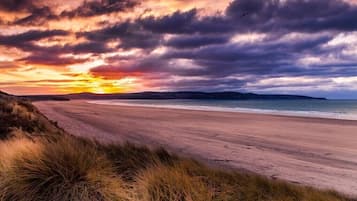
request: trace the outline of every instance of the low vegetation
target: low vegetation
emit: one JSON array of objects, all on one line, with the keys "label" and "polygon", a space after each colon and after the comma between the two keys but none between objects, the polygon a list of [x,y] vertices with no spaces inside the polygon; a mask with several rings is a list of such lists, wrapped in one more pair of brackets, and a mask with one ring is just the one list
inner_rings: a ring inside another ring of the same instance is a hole
[{"label": "low vegetation", "polygon": [[280,181],[271,180],[261,176],[233,171],[227,171],[214,169],[201,164],[193,160],[175,156],[162,149],[153,150],[127,143],[122,145],[106,145],[69,135],[49,121],[28,102],[9,96],[0,94],[0,115],[1,135],[3,139],[0,143],[0,201],[141,201],[279,201],[353,201],[351,199],[331,191],[323,191],[307,187],[299,186]]},{"label": "low vegetation", "polygon": [[30,135],[46,135],[51,136],[63,133],[63,131],[59,128],[54,123],[49,121],[45,116],[41,115],[39,111],[28,101],[23,99],[19,99],[15,97],[2,93],[0,93],[0,139],[5,139],[18,133]]},{"label": "low vegetation", "polygon": [[[0,191],[1,199],[10,201],[43,200],[60,201],[69,200],[83,200],[100,201],[109,200],[118,201],[127,200],[124,184],[120,177],[115,173],[113,163],[107,159],[106,155],[94,147],[93,144],[77,140],[73,138],[64,137],[53,141],[45,141],[41,139],[33,141],[26,139],[18,140],[14,139],[2,145],[4,153],[16,151],[10,156],[6,155],[1,158],[6,159],[1,161],[1,171]],[[21,144],[26,144],[24,149]],[[8,151],[5,149],[13,149]]]}]

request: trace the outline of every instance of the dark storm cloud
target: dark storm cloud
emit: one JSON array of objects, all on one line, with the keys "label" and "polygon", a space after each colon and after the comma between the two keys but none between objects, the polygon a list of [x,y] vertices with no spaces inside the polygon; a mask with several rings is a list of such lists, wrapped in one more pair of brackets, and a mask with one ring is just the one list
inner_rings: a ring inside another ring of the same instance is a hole
[{"label": "dark storm cloud", "polygon": [[104,43],[96,42],[83,42],[85,43],[81,43],[74,45],[67,45],[62,48],[58,48],[60,49],[60,52],[72,53],[76,54],[87,53],[102,53],[111,52],[114,50],[110,48]]},{"label": "dark storm cloud", "polygon": [[272,41],[268,40],[261,42],[257,43],[241,44],[231,44],[215,46],[210,46],[201,48],[197,50],[181,50],[171,51],[164,56],[167,58],[180,58],[200,60],[227,61],[227,62],[242,61],[252,61],[262,59],[273,58],[277,59],[286,57],[289,54],[302,53],[306,51],[311,52],[319,51],[319,46],[331,40],[333,38],[330,36],[322,36],[317,38],[297,39],[291,39],[288,41],[284,40],[280,41]]},{"label": "dark storm cloud", "polygon": [[140,19],[136,22],[139,24],[145,29],[158,33],[192,33],[197,31],[193,29],[192,24],[196,19],[197,15],[197,9],[193,9],[187,12],[182,12],[178,11],[176,12],[171,15],[167,15],[162,17],[153,17],[153,16]]},{"label": "dark storm cloud", "polygon": [[115,12],[119,12],[124,11],[128,9],[133,8],[141,2],[138,0],[103,0],[101,1],[84,1],[84,3],[77,8],[73,10],[67,11],[63,11],[61,14],[62,17],[71,17],[69,18],[78,17],[89,17],[99,15],[107,14]]},{"label": "dark storm cloud", "polygon": [[277,0],[237,0],[230,3],[223,15],[199,17],[196,9],[185,12],[178,11],[170,15],[159,17],[145,17],[136,21],[147,30],[157,33],[185,34],[194,33],[200,33],[204,34],[211,33],[244,32],[248,31],[269,32],[285,32],[290,31],[309,32],[329,30],[344,31],[351,31],[357,29],[357,23],[353,20],[357,18],[357,6],[349,4],[341,0],[310,0],[306,1],[296,0],[281,1]]},{"label": "dark storm cloud", "polygon": [[1,0],[0,3],[0,10],[8,11],[13,12],[25,10],[31,9],[35,7],[33,3],[33,0]]},{"label": "dark storm cloud", "polygon": [[[197,11],[194,9],[186,12],[182,12],[178,11],[171,15],[156,18],[154,17],[141,18],[131,22],[128,21],[116,24],[99,30],[88,32],[78,33],[78,36],[81,36],[93,41],[99,41],[106,42],[112,40],[120,40],[121,42],[118,48],[122,48],[126,49],[135,48],[152,49],[163,43],[163,34],[169,33],[174,34],[189,34],[198,32],[202,32],[202,34],[215,33],[223,32],[228,30],[226,25],[221,24],[222,19],[215,17],[206,17],[209,21],[198,22],[196,18]],[[192,36],[180,36],[168,41],[166,45],[179,48],[197,47],[211,44],[224,43],[229,40],[229,35],[217,36],[213,35],[209,36],[204,36],[196,35],[196,37]]]},{"label": "dark storm cloud", "polygon": [[58,58],[61,53],[61,48],[56,46],[49,47],[39,46],[35,44],[36,41],[49,38],[56,36],[65,36],[70,33],[65,31],[59,30],[55,30],[43,31],[33,30],[24,33],[4,36],[4,35],[0,36],[0,44],[9,47],[14,47],[22,50],[31,54],[30,56],[19,59],[18,61],[22,61],[27,63],[46,64],[61,65],[65,63],[70,64],[74,62],[69,60]]},{"label": "dark storm cloud", "polygon": [[194,36],[181,36],[172,38],[166,42],[165,46],[166,45],[170,47],[181,48],[193,48],[198,47],[215,44],[222,44],[228,42],[230,38],[229,36],[221,35],[223,36],[216,35],[210,36],[192,35]]},{"label": "dark storm cloud", "polygon": [[82,36],[87,38],[90,40],[100,42],[107,42],[111,40],[120,40],[120,45],[119,43],[118,48],[130,49],[131,48],[139,48],[148,49],[156,47],[160,43],[162,39],[162,35],[146,31],[142,27],[137,24],[129,22],[123,22],[125,23],[120,23],[116,25],[99,30],[90,32],[80,33],[79,32],[78,36]]},{"label": "dark storm cloud", "polygon": [[17,18],[13,21],[9,22],[4,22],[1,24],[16,25],[39,25],[44,24],[49,20],[60,19],[55,15],[50,7],[45,5],[41,5],[40,6],[39,1],[31,0],[4,0],[0,1],[0,10],[16,13],[17,12],[24,12],[28,14],[27,16],[21,18]]},{"label": "dark storm cloud", "polygon": [[78,59],[71,57],[64,57],[61,55],[68,54],[74,54],[72,55],[89,53],[96,54],[104,53],[113,51],[112,49],[107,47],[104,43],[89,42],[80,43],[75,45],[53,46],[45,47],[36,45],[31,43],[25,46],[20,47],[25,51],[32,53],[30,56],[19,59],[19,61],[22,61],[26,63],[32,64],[36,64],[53,65],[53,66],[60,65],[68,65],[73,64],[82,63],[90,59]]},{"label": "dark storm cloud", "polygon": [[79,38],[81,36],[82,36],[94,41],[108,41],[112,39],[116,39],[121,37],[122,36],[126,36],[131,34],[131,33],[136,30],[132,27],[135,26],[131,23],[127,21],[128,22],[120,23],[119,23],[113,26],[103,28],[103,29],[88,32],[78,33]]},{"label": "dark storm cloud", "polygon": [[[357,7],[339,0],[313,0],[305,1],[291,0],[287,1],[269,0],[264,1],[258,0],[236,0],[229,4],[224,14],[200,17],[195,9],[184,12],[178,11],[170,15],[155,17],[151,16],[131,21],[123,22],[98,30],[77,34],[93,41],[105,43],[112,40],[119,40],[120,44],[118,48],[128,49],[133,48],[152,49],[160,45],[164,45],[176,48],[195,48],[215,44],[227,43],[232,36],[240,33],[255,32],[260,32],[265,33],[271,37],[280,37],[292,31],[305,33],[334,30],[335,31],[349,31],[357,29],[357,25],[354,21],[357,17]],[[175,34],[176,36],[165,42],[163,42],[163,34]],[[236,56],[234,55],[227,55],[226,57]],[[299,51],[297,49],[289,51]]]},{"label": "dark storm cloud", "polygon": [[[222,77],[237,74],[241,75],[270,76],[277,75],[281,76],[308,75],[317,75],[342,74],[357,75],[357,71],[351,72],[351,70],[357,66],[357,60],[351,61],[347,65],[343,62],[337,62],[333,64],[334,68],[315,65],[308,66],[309,68],[300,66],[297,61],[306,55],[321,57],[327,57],[331,54],[335,54],[333,48],[326,52],[324,45],[333,38],[327,34],[322,36],[299,39],[289,39],[272,41],[268,40],[262,42],[250,44],[238,44],[216,45],[204,47],[194,50],[178,50],[167,52],[162,59],[187,59],[192,61],[197,65],[203,67],[196,69],[183,69],[181,73],[185,73],[188,76],[197,76]],[[335,51],[339,52],[341,50],[337,48]]]},{"label": "dark storm cloud", "polygon": [[70,34],[69,32],[61,30],[49,30],[45,31],[33,30],[24,33],[11,35],[0,35],[0,44],[5,46],[18,48],[28,52],[44,52],[49,54],[70,53],[75,53],[73,54],[82,53],[101,53],[110,52],[114,50],[107,47],[106,43],[97,42],[95,41],[85,42],[73,45],[69,44],[62,46],[54,45],[56,46],[39,46],[33,43],[43,39],[47,39],[56,36],[66,36]]},{"label": "dark storm cloud", "polygon": [[8,46],[19,47],[23,46],[27,43],[55,36],[64,36],[69,34],[69,32],[61,30],[49,30],[45,31],[33,30],[24,33],[11,35],[0,35],[0,44]]},{"label": "dark storm cloud", "polygon": [[38,64],[42,65],[59,66],[75,64],[80,63],[87,61],[86,59],[77,59],[69,57],[60,57],[59,55],[53,54],[48,54],[45,53],[41,54],[34,54],[24,58],[18,60],[18,61],[22,61],[29,64]]},{"label": "dark storm cloud", "polygon": [[43,7],[38,8],[34,8],[31,10],[31,14],[23,18],[18,19],[13,22],[11,22],[15,25],[41,25],[46,23],[46,22],[50,20],[54,20],[59,19],[59,17],[53,13],[51,9],[49,7],[45,6]]},{"label": "dark storm cloud", "polygon": [[77,59],[60,56],[66,54],[75,54],[90,53],[97,54],[109,52],[114,50],[108,47],[107,47],[106,43],[97,42],[93,41],[76,44],[73,45],[69,44],[61,46],[57,45],[51,46],[40,46],[34,43],[43,39],[48,39],[55,36],[65,36],[70,34],[69,32],[61,30],[53,30],[43,31],[33,30],[24,33],[12,35],[0,35],[0,44],[9,47],[14,47],[22,50],[31,54],[30,56],[19,59],[18,61],[22,61],[26,63],[42,64],[51,65],[65,65],[79,63],[86,61],[85,59]]},{"label": "dark storm cloud", "polygon": [[263,31],[280,31],[278,30],[293,31],[308,32],[328,30],[344,30],[349,31],[357,29],[357,24],[352,20],[357,18],[357,8],[355,5],[349,4],[341,0],[309,0],[305,1],[297,0],[282,1],[274,0],[268,0],[264,1],[258,0],[236,0],[231,3],[226,10],[227,17],[232,20],[238,20],[236,25],[240,25],[243,29]]},{"label": "dark storm cloud", "polygon": [[154,73],[171,72],[168,69],[168,61],[157,57],[150,57],[141,59],[139,58],[132,59],[132,61],[127,63],[125,58],[123,59],[116,57],[111,59],[110,58],[112,64],[99,66],[91,69],[91,72],[99,74],[104,72],[113,73],[129,73],[127,74],[138,72],[145,73],[149,74]]},{"label": "dark storm cloud", "polygon": [[210,79],[188,79],[174,80],[169,77],[167,78],[169,79],[163,79],[162,77],[157,79],[151,78],[147,78],[151,80],[151,81],[148,85],[148,87],[155,87],[160,86],[161,88],[164,87],[164,90],[170,90],[174,89],[178,91],[209,91],[213,92],[222,91],[239,91],[243,89],[244,89],[245,84],[250,80],[248,79],[236,79],[232,78]]},{"label": "dark storm cloud", "polygon": [[[310,55],[324,57],[334,51],[327,52],[322,45],[331,40],[333,36],[325,35],[299,39],[289,39],[272,41],[268,40],[259,43],[249,44],[221,44],[208,46],[197,49],[182,49],[172,50],[159,57],[156,56],[140,58],[130,58],[131,62],[127,62],[127,58],[116,57],[109,60],[110,65],[100,66],[91,70],[94,74],[109,73],[128,73],[139,72],[147,74],[159,74],[170,75],[192,77],[203,77],[211,79],[223,79],[232,75],[245,76],[249,76],[253,75],[257,77],[276,76],[302,76],[306,75],[317,76],[328,76],[332,74],[342,76],[347,74],[349,76],[357,75],[355,68],[357,64],[356,60],[345,63],[335,63],[329,67],[321,65],[310,65],[308,68],[299,66],[296,62],[304,55]],[[179,62],[180,58],[190,62],[193,67],[187,66],[188,64]]]},{"label": "dark storm cloud", "polygon": [[59,14],[54,13],[52,8],[43,3],[40,4],[34,0],[2,0],[0,3],[0,10],[11,12],[17,12],[21,11],[29,13],[24,17],[8,23],[8,24],[21,25],[39,25],[46,24],[50,20],[59,20],[63,18],[89,17],[107,14],[126,11],[129,9],[133,8],[141,2],[137,0],[117,0],[85,1],[78,7],[72,10],[67,10],[63,11]]},{"label": "dark storm cloud", "polygon": [[235,24],[229,19],[225,16],[220,15],[212,16],[199,17],[196,8],[185,12],[177,11],[173,14],[159,17],[154,17],[152,16],[136,20],[136,24],[137,23],[147,30],[157,33],[182,34],[186,34],[199,33],[203,34],[216,33],[224,33],[231,32],[235,30]]}]

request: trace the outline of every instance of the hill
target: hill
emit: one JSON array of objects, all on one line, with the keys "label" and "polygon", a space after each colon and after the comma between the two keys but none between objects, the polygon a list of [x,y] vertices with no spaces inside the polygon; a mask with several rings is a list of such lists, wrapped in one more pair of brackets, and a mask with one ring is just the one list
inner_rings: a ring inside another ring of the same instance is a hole
[{"label": "hill", "polygon": [[195,99],[218,100],[299,100],[306,99],[306,100],[317,99],[322,100],[326,98],[317,98],[313,97],[296,95],[266,94],[243,93],[237,92],[196,92],[184,91],[182,92],[151,92],[129,93],[103,94],[85,93],[72,94],[60,95],[44,95],[24,96],[22,97],[34,100],[51,100],[64,101],[72,99]]}]

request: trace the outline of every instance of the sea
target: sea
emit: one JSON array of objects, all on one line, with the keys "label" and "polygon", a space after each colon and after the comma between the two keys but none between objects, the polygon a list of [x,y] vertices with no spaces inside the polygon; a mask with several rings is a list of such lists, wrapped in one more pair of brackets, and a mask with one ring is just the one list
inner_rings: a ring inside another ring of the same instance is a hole
[{"label": "sea", "polygon": [[181,99],[159,100],[129,100],[119,99],[117,100],[101,100],[89,101],[87,102],[98,104],[113,105],[136,106],[140,106],[162,108],[168,108],[194,110],[216,111],[235,112],[271,114],[276,115],[309,117],[328,118],[334,119],[357,120],[357,100],[201,100]]}]

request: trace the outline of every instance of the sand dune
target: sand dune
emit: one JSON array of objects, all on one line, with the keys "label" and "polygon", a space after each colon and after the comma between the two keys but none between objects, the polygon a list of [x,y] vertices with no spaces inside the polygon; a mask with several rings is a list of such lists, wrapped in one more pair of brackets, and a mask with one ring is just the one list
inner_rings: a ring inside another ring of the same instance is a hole
[{"label": "sand dune", "polygon": [[128,140],[137,143],[162,146],[182,154],[187,154],[210,163],[248,170],[274,178],[282,179],[297,183],[323,188],[334,189],[346,194],[357,195],[357,121],[294,117],[288,117],[258,114],[199,111],[128,106],[114,106],[90,104],[83,101],[71,101],[67,102],[36,102],[35,105],[47,116],[54,121],[58,121],[59,125],[72,134],[93,138],[107,142],[120,142]]}]

